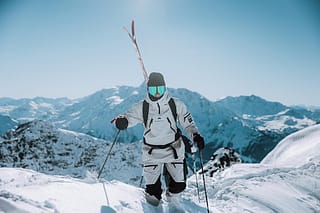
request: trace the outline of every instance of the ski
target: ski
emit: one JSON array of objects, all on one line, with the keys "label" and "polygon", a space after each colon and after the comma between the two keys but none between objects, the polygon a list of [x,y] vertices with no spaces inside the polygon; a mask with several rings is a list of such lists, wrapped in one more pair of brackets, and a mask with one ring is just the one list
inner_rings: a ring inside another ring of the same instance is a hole
[{"label": "ski", "polygon": [[141,53],[138,46],[135,33],[134,24],[134,20],[132,20],[131,27],[131,34],[129,31],[125,26],[124,29],[128,34],[131,40],[132,41],[137,54],[139,62],[142,68],[143,73],[145,81],[146,84],[148,80],[148,74],[144,65],[141,55]]}]

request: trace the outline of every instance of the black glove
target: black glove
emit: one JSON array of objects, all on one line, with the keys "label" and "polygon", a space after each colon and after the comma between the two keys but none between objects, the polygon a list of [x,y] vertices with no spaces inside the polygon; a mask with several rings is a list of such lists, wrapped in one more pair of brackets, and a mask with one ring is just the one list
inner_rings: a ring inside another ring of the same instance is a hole
[{"label": "black glove", "polygon": [[198,149],[201,150],[203,149],[205,145],[204,140],[204,139],[199,133],[195,133],[194,135],[193,133],[193,140],[195,144],[197,144]]},{"label": "black glove", "polygon": [[117,119],[116,117],[115,125],[117,129],[121,130],[125,130],[128,126],[128,122],[127,118],[123,117],[118,117]]}]

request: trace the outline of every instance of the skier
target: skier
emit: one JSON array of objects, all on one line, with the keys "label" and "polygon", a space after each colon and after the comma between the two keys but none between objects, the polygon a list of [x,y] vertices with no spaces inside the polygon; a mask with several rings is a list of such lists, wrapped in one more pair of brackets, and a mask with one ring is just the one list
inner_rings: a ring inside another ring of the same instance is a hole
[{"label": "skier", "polygon": [[[163,75],[161,73],[153,72],[149,76],[147,83],[147,89],[148,93],[144,101],[135,104],[126,112],[115,119],[115,125],[120,131],[140,123],[144,124],[144,129],[142,151],[143,175],[146,184],[145,193],[146,202],[158,207],[162,197],[161,180],[161,173],[164,166],[169,175],[169,180],[166,192],[168,199],[176,196],[186,188],[186,173],[185,175],[186,164],[184,160],[185,156],[185,146],[181,138],[181,131],[179,131],[176,123],[178,120],[180,124],[193,140],[200,150],[204,148],[204,139],[199,132],[190,113],[188,111],[184,103],[177,99],[171,97],[167,91]],[[174,113],[172,108],[174,108]]]}]

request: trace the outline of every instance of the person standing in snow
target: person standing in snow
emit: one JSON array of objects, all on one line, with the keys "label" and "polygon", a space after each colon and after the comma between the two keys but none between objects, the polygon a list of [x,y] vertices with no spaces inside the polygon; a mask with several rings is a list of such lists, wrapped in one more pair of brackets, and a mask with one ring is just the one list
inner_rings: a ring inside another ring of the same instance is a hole
[{"label": "person standing in snow", "polygon": [[[135,104],[126,112],[115,119],[115,125],[120,131],[140,123],[144,124],[144,129],[142,151],[143,175],[146,184],[145,195],[147,202],[155,206],[159,205],[162,196],[161,181],[161,174],[164,167],[169,175],[169,180],[167,185],[166,196],[171,197],[176,195],[183,191],[186,187],[186,176],[185,172],[186,164],[184,160],[185,156],[185,146],[181,138],[181,133],[177,126],[177,120],[201,151],[204,147],[204,140],[199,132],[191,115],[184,103],[179,100],[170,96],[167,90],[163,75],[160,73],[154,72],[149,75],[147,83],[147,94],[145,100]],[[176,114],[173,113],[169,101],[174,100]],[[147,110],[143,105],[148,105]]]}]

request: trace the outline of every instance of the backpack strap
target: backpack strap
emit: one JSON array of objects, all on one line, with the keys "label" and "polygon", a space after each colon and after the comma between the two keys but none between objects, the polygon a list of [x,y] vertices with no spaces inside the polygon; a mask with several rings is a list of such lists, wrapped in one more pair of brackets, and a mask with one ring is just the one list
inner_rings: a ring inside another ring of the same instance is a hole
[{"label": "backpack strap", "polygon": [[175,121],[176,123],[177,119],[177,111],[175,102],[173,98],[170,98],[169,102],[168,103],[170,108]]},{"label": "backpack strap", "polygon": [[143,114],[143,119],[144,125],[146,128],[147,124],[148,117],[149,111],[149,104],[145,99],[143,102],[142,110]]}]

